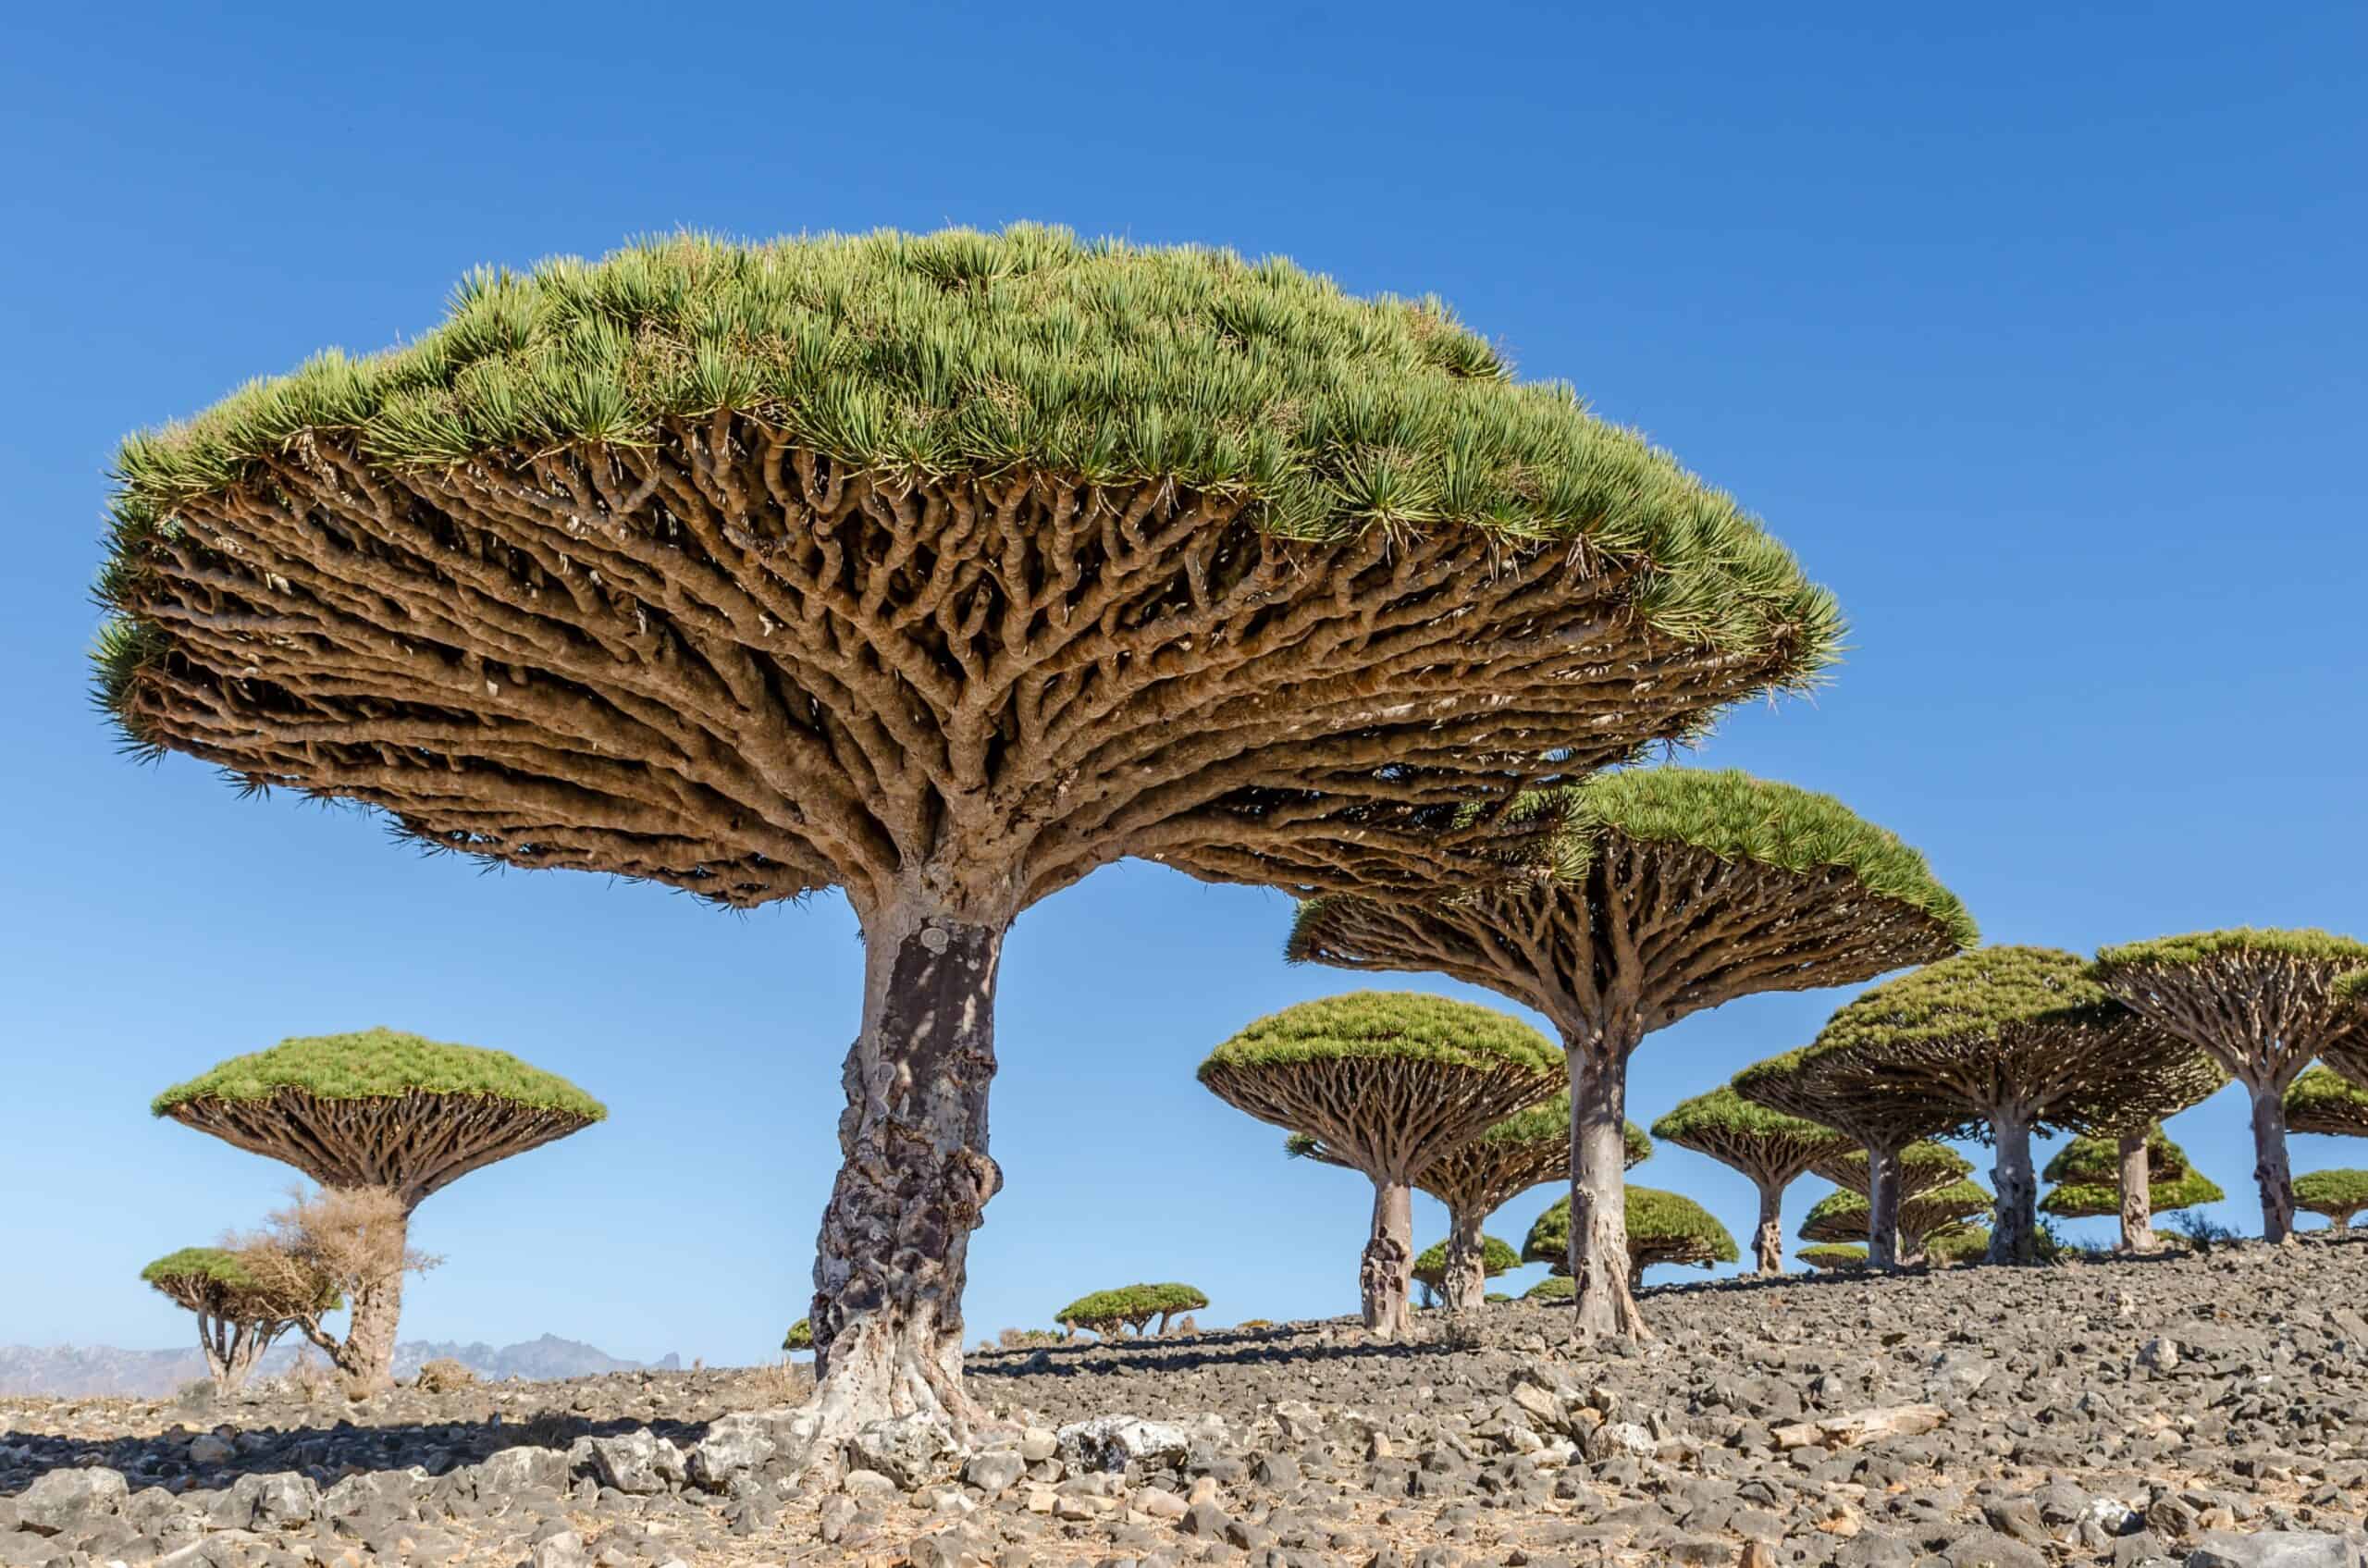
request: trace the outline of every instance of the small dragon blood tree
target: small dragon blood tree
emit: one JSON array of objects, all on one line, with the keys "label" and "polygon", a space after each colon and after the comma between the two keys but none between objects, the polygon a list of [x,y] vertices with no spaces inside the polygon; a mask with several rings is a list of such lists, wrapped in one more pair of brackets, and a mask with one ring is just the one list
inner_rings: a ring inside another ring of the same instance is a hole
[{"label": "small dragon blood tree", "polygon": [[2290,1131],[2316,1134],[2368,1137],[2368,1088],[2325,1068],[2312,1067],[2300,1074],[2286,1093],[2283,1109]]},{"label": "small dragon blood tree", "polygon": [[[410,1214],[424,1199],[474,1170],[572,1134],[606,1117],[606,1108],[573,1084],[500,1051],[439,1043],[381,1028],[352,1033],[287,1040],[266,1050],[232,1058],[156,1097],[152,1110],[241,1148],[291,1164],[333,1194],[381,1192],[391,1200],[395,1231],[387,1254],[401,1258]],[[397,1267],[352,1293],[349,1332],[331,1355],[348,1387],[367,1392],[388,1387],[401,1307],[402,1268]]]},{"label": "small dragon blood tree", "polygon": [[1617,772],[1530,797],[1529,808],[1552,823],[1548,862],[1536,872],[1405,900],[1336,895],[1303,903],[1288,949],[1290,958],[1360,969],[1433,969],[1506,994],[1547,1015],[1561,1033],[1572,1088],[1572,1275],[1577,1283],[1574,1334],[1644,1336],[1625,1269],[1620,1142],[1630,1057],[1646,1037],[1695,1012],[1754,993],[1838,985],[1949,954],[1975,940],[1974,925],[1960,903],[1933,879],[1920,855],[1830,797],[1735,772],[1653,766]]},{"label": "small dragon blood tree", "polygon": [[2097,982],[2154,1025],[2209,1055],[2226,1073],[2243,1083],[2251,1100],[2257,1181],[2265,1241],[2280,1243],[2291,1234],[2293,1208],[2283,1100],[2288,1088],[2315,1056],[2345,1046],[2359,1019],[2355,1004],[2337,992],[2338,982],[2368,966],[2368,944],[2320,931],[2241,928],[2177,936],[2102,949],[2091,970]]},{"label": "small dragon blood tree", "polygon": [[2333,1234],[2348,1234],[2353,1218],[2368,1208],[2368,1169],[2330,1169],[2308,1173],[2295,1179],[2292,1186],[2297,1208],[2328,1218]]},{"label": "small dragon blood tree", "polygon": [[1201,1311],[1209,1305],[1208,1298],[1196,1288],[1181,1283],[1136,1284],[1092,1293],[1069,1304],[1054,1317],[1066,1329],[1083,1328],[1107,1339],[1122,1327],[1139,1336],[1154,1316],[1159,1320],[1157,1333],[1166,1334],[1170,1318],[1178,1313]]},{"label": "small dragon blood tree", "polygon": [[[1521,1266],[1522,1259],[1513,1246],[1493,1236],[1482,1236],[1475,1250],[1484,1283],[1479,1296],[1458,1303],[1447,1297],[1449,1310],[1469,1310],[1486,1303],[1485,1280]],[[1426,1292],[1426,1306],[1431,1297],[1446,1298],[1452,1239],[1437,1241],[1417,1254],[1410,1269],[1411,1278]]]},{"label": "small dragon blood tree", "polygon": [[[1969,1221],[1992,1208],[1992,1194],[1971,1180],[1959,1180],[1902,1197],[1897,1209],[1898,1262],[1909,1266],[1924,1258],[1933,1238],[1962,1230]],[[1812,1206],[1797,1234],[1805,1241],[1842,1243],[1870,1234],[1870,1200],[1865,1195],[1842,1190],[1828,1195]]]},{"label": "small dragon blood tree", "polygon": [[367,804],[429,845],[524,868],[573,868],[653,881],[737,908],[843,889],[865,933],[864,1009],[844,1071],[843,1167],[821,1223],[815,1269],[816,1441],[882,1417],[919,1415],[964,1434],[979,1411],[960,1385],[967,1244],[1002,1179],[987,1143],[1000,946],[1019,911],[1118,858],[1144,857],[1202,877],[1312,892],[1424,888],[1495,864],[1517,792],[1567,784],[1701,728],[1735,700],[1810,682],[1838,646],[1837,610],[1746,512],[1556,384],[1528,384],[1435,301],[1360,300],[1284,261],[1101,241],[1034,227],[731,244],[694,235],[465,281],[444,324],[380,356],[327,354],[120,451],[97,693],[136,747],[188,752],[244,782]]},{"label": "small dragon blood tree", "polygon": [[1464,1002],[1412,993],[1361,992],[1304,1003],[1256,1020],[1213,1052],[1198,1070],[1202,1086],[1246,1113],[1305,1136],[1287,1146],[1363,1173],[1375,1186],[1374,1217],[1358,1277],[1365,1325],[1379,1335],[1395,1336],[1405,1329],[1411,1263],[1411,1185],[1419,1173],[1512,1114],[1551,1097],[1562,1085],[1560,1056],[1537,1031],[1509,1015]]},{"label": "small dragon blood tree", "polygon": [[[1694,1266],[1708,1269],[1719,1264],[1737,1262],[1739,1255],[1733,1235],[1699,1204],[1679,1193],[1628,1184],[1623,1194],[1626,1256],[1625,1281],[1632,1293],[1641,1287],[1644,1269],[1656,1265]],[[1522,1254],[1523,1261],[1550,1263],[1556,1275],[1568,1277],[1572,1203],[1565,1197],[1539,1215],[1526,1236]]]},{"label": "small dragon blood tree", "polygon": [[2110,1137],[2085,1134],[2074,1139],[2052,1159],[2041,1175],[2054,1185],[2038,1205],[2042,1213],[2066,1219],[2117,1216],[2122,1225],[2120,1250],[2134,1253],[2152,1251],[2157,1245],[2152,1217],[2221,1201],[2226,1195],[2215,1183],[2191,1168],[2184,1151],[2164,1133],[2158,1123],[2138,1133],[2121,1132]]},{"label": "small dragon blood tree", "polygon": [[156,1260],[142,1271],[141,1278],[175,1303],[196,1315],[199,1344],[216,1389],[227,1397],[243,1385],[265,1352],[304,1315],[335,1309],[335,1296],[316,1290],[306,1299],[293,1299],[251,1271],[235,1251],[222,1248],[186,1248]]},{"label": "small dragon blood tree", "polygon": [[1755,1272],[1768,1276],[1782,1271],[1782,1245],[1780,1219],[1782,1194],[1788,1185],[1821,1160],[1842,1157],[1858,1149],[1854,1139],[1836,1130],[1746,1101],[1728,1084],[1684,1102],[1653,1124],[1651,1136],[1715,1158],[1745,1175],[1758,1189],[1758,1210],[1753,1241]]},{"label": "small dragon blood tree", "polygon": [[1820,1272],[1842,1272],[1864,1269],[1868,1266],[1868,1249],[1864,1243],[1816,1244],[1799,1248],[1794,1254],[1799,1261]]},{"label": "small dragon blood tree", "polygon": [[2029,946],[1996,946],[1967,952],[1870,989],[1834,1013],[1809,1051],[1813,1071],[1845,1072],[1882,1097],[1923,1103],[1944,1123],[1934,1130],[1989,1140],[1997,1151],[1991,1262],[2037,1261],[2037,1182],[2029,1147],[2034,1130],[2053,1127],[2081,1130],[2121,1117],[2128,1103],[2141,1102],[2140,1124],[2162,1105],[2190,1104],[2218,1083],[2217,1075],[2198,1052],[2142,1020],[2088,979],[2086,962],[2073,954]]}]

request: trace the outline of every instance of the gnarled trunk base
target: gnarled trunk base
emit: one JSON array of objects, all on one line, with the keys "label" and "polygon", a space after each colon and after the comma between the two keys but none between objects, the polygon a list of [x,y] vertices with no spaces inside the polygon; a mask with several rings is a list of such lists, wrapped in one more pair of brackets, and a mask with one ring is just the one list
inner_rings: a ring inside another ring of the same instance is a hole
[{"label": "gnarled trunk base", "polygon": [[[347,1333],[331,1356],[335,1371],[349,1396],[359,1398],[379,1393],[393,1386],[392,1363],[399,1331],[404,1274],[399,1267],[387,1279],[354,1291]],[[407,1239],[409,1215],[403,1216],[403,1232]]]},{"label": "gnarled trunk base", "polygon": [[1758,1180],[1758,1208],[1753,1240],[1754,1271],[1760,1276],[1776,1276],[1782,1271],[1782,1241],[1781,1229],[1781,1207],[1783,1186],[1763,1177]]},{"label": "gnarled trunk base", "polygon": [[1574,1285],[1572,1331],[1580,1339],[1605,1337],[1650,1338],[1634,1298],[1625,1219],[1623,1130],[1626,1052],[1612,1041],[1595,1045],[1565,1042],[1572,1099],[1571,1222],[1566,1265]]},{"label": "gnarled trunk base", "polygon": [[2152,1227],[2151,1179],[2146,1130],[2122,1134],[2117,1143],[2120,1205],[2120,1251],[2133,1255],[2155,1252],[2159,1241]]},{"label": "gnarled trunk base", "polygon": [[2017,1110],[1997,1110],[1990,1117],[1996,1154],[1992,1171],[1995,1198],[1992,1228],[1986,1261],[1994,1264],[2028,1264],[2037,1261],[2037,1186],[2032,1165],[2029,1120]]},{"label": "gnarled trunk base", "polygon": [[1442,1286],[1445,1308],[1451,1313],[1474,1311],[1485,1304],[1486,1273],[1482,1227],[1484,1216],[1468,1208],[1450,1210],[1450,1228],[1445,1250]]},{"label": "gnarled trunk base", "polygon": [[2262,1210],[2264,1240],[2273,1244],[2287,1242],[2292,1237],[2295,1212],[2287,1144],[2288,1133],[2283,1104],[2284,1086],[2272,1079],[2247,1085],[2251,1097],[2251,1122],[2256,1148],[2255,1176]]},{"label": "gnarled trunk base", "polygon": [[261,1357],[278,1334],[266,1326],[237,1321],[201,1311],[197,1316],[200,1346],[217,1393],[226,1397],[235,1393],[248,1381]]},{"label": "gnarled trunk base", "polygon": [[993,1000],[1004,926],[962,923],[935,909],[903,904],[866,920],[866,992],[862,1029],[845,1061],[840,1136],[844,1160],[818,1236],[811,1321],[818,1384],[808,1408],[817,1438],[834,1443],[871,1421],[918,1415],[943,1421],[952,1442],[966,1444],[980,1413],[961,1386],[962,1301],[969,1236],[1002,1180],[988,1153],[988,1094],[993,1072]]},{"label": "gnarled trunk base", "polygon": [[1406,1327],[1412,1252],[1411,1189],[1404,1181],[1376,1179],[1369,1240],[1361,1257],[1360,1277],[1361,1303],[1364,1326],[1377,1336],[1387,1339],[1402,1335]]}]

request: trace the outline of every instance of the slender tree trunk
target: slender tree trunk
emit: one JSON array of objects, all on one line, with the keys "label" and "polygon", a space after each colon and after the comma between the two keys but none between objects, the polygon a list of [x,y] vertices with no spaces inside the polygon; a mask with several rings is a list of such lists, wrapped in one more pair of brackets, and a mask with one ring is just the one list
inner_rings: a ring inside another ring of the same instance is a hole
[{"label": "slender tree trunk", "polygon": [[1402,1335],[1407,1322],[1412,1253],[1411,1188],[1405,1181],[1376,1176],[1369,1239],[1361,1257],[1360,1290],[1364,1327],[1386,1340]]},{"label": "slender tree trunk", "polygon": [[2330,1234],[2339,1236],[2349,1235],[2351,1226],[2351,1216],[2348,1214],[2336,1214],[2328,1216]]},{"label": "slender tree trunk", "polygon": [[2159,1242],[2152,1227],[2151,1181],[2147,1130],[2141,1129],[2134,1133],[2125,1132],[2118,1141],[2118,1174],[2120,1196],[2120,1250],[2126,1253],[2140,1254],[2154,1252]]},{"label": "slender tree trunk", "polygon": [[[387,1278],[356,1290],[351,1303],[348,1331],[332,1359],[348,1395],[364,1398],[392,1387],[391,1366],[398,1336],[404,1277],[400,1266]],[[402,1221],[403,1236],[407,1238],[408,1214]]]},{"label": "slender tree trunk", "polygon": [[1456,1313],[1478,1310],[1485,1303],[1486,1278],[1482,1225],[1485,1216],[1473,1207],[1450,1208],[1450,1228],[1445,1249],[1441,1291],[1447,1311]]},{"label": "slender tree trunk", "polygon": [[1993,1108],[1991,1119],[1995,1153],[1992,1175],[1995,1196],[1994,1217],[1986,1260],[1993,1264],[2028,1264],[2037,1261],[2036,1205],[2037,1189],[2032,1162],[2029,1118],[2022,1107]]},{"label": "slender tree trunk", "polygon": [[844,1160],[819,1231],[811,1312],[817,1386],[808,1412],[817,1417],[817,1438],[834,1440],[874,1420],[919,1414],[944,1421],[956,1443],[966,1443],[980,1412],[962,1386],[962,1304],[968,1239],[1002,1180],[988,1153],[988,1097],[993,1072],[993,995],[1005,924],[966,924],[916,900],[878,911],[865,921],[866,988],[862,1030],[845,1059],[840,1138]]},{"label": "slender tree trunk", "polygon": [[2273,1079],[2247,1085],[2251,1095],[2252,1127],[2256,1149],[2255,1175],[2262,1208],[2264,1240],[2274,1244],[2288,1241],[2292,1235],[2294,1212],[2282,1087]]},{"label": "slender tree trunk", "polygon": [[231,1374],[231,1348],[227,1322],[208,1312],[201,1311],[196,1314],[199,1344],[216,1392],[227,1396],[238,1387]]},{"label": "slender tree trunk", "polygon": [[1899,1266],[1900,1145],[1893,1143],[1871,1143],[1868,1144],[1869,1182],[1868,1266],[1873,1268],[1891,1269]]},{"label": "slender tree trunk", "polygon": [[1625,1223],[1623,1130],[1626,1051],[1613,1039],[1590,1045],[1566,1040],[1572,1111],[1571,1223],[1566,1264],[1574,1287],[1572,1331],[1579,1338],[1614,1337],[1650,1338],[1634,1299]]},{"label": "slender tree trunk", "polygon": [[1784,1185],[1763,1175],[1758,1179],[1758,1210],[1753,1242],[1755,1271],[1761,1276],[1776,1276],[1782,1271],[1782,1241],[1781,1229],[1781,1207]]}]

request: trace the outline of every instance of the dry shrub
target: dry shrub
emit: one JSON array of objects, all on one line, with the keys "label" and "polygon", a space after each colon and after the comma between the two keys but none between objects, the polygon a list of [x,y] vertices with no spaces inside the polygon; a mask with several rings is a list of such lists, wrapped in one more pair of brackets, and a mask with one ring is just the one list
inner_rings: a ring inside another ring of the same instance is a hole
[{"label": "dry shrub", "polygon": [[415,1385],[420,1390],[430,1393],[451,1392],[477,1382],[476,1373],[463,1364],[452,1358],[438,1358],[424,1364],[417,1374]]},{"label": "dry shrub", "polygon": [[290,1301],[316,1300],[325,1292],[349,1301],[362,1290],[386,1283],[401,1274],[425,1272],[442,1260],[405,1244],[407,1213],[399,1196],[385,1188],[319,1189],[308,1196],[300,1189],[291,1190],[290,1205],[270,1214],[264,1231],[240,1241],[236,1249],[251,1272],[285,1293]]}]

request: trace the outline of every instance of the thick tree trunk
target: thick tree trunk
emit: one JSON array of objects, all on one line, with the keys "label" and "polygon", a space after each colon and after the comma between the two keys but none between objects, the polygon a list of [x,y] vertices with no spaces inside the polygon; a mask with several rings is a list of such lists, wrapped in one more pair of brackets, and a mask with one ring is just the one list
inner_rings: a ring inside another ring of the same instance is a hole
[{"label": "thick tree trunk", "polygon": [[1369,1240],[1361,1257],[1360,1288],[1364,1327],[1385,1340],[1403,1335],[1407,1322],[1412,1251],[1411,1187],[1403,1181],[1376,1177]]},{"label": "thick tree trunk", "polygon": [[1898,1229],[1900,1147],[1896,1143],[1868,1144],[1869,1181],[1868,1264],[1871,1268],[1890,1269],[1899,1266]]},{"label": "thick tree trunk", "polygon": [[1571,1222],[1566,1266],[1575,1287],[1572,1316],[1573,1333],[1580,1338],[1614,1337],[1650,1338],[1634,1301],[1625,1222],[1623,1129],[1626,1052],[1615,1041],[1591,1045],[1565,1041],[1572,1105]]},{"label": "thick tree trunk", "polygon": [[865,921],[866,986],[862,1027],[842,1071],[846,1105],[839,1122],[843,1164],[823,1217],[817,1245],[811,1321],[818,1384],[810,1406],[819,1438],[834,1440],[874,1420],[919,1414],[943,1420],[955,1441],[966,1443],[979,1412],[961,1387],[962,1303],[968,1239],[1002,1181],[988,1152],[988,1096],[993,1077],[994,991],[1005,926],[967,924],[910,904],[894,906]]},{"label": "thick tree trunk", "polygon": [[1995,1154],[1992,1174],[1995,1197],[1992,1231],[1986,1258],[1989,1263],[2028,1264],[2037,1261],[2037,1185],[2032,1165],[2030,1125],[2027,1113],[2018,1107],[1994,1109],[1991,1120]]},{"label": "thick tree trunk", "polygon": [[[403,1287],[403,1271],[398,1267],[387,1279],[356,1290],[351,1303],[348,1331],[332,1358],[338,1374],[350,1396],[362,1397],[380,1392],[393,1386],[391,1367],[398,1335]],[[402,1225],[407,1237],[408,1215]]]},{"label": "thick tree trunk", "polygon": [[2159,1243],[2151,1224],[2151,1179],[2147,1130],[2142,1129],[2133,1133],[2123,1133],[2118,1142],[2118,1172],[2120,1201],[2120,1251],[2138,1255],[2154,1251]]},{"label": "thick tree trunk", "polygon": [[1758,1209],[1753,1241],[1755,1271],[1761,1276],[1774,1276],[1782,1270],[1782,1241],[1781,1230],[1781,1208],[1783,1188],[1782,1184],[1763,1177],[1758,1179]]},{"label": "thick tree trunk", "polygon": [[1486,1275],[1482,1226],[1485,1216],[1469,1207],[1450,1210],[1450,1228],[1445,1251],[1442,1287],[1446,1309],[1452,1313],[1478,1310],[1485,1303]]},{"label": "thick tree trunk", "polygon": [[2282,1086],[2273,1079],[2248,1085],[2252,1104],[2252,1128],[2256,1148],[2255,1175],[2262,1209],[2264,1240],[2274,1244],[2287,1241],[2292,1236],[2294,1211]]}]

